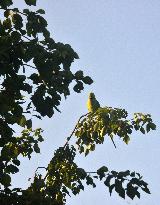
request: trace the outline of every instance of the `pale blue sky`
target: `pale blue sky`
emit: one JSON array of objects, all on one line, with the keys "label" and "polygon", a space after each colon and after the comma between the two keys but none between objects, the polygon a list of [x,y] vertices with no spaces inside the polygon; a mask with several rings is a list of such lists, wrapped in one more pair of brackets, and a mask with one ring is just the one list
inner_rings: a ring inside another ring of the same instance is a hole
[{"label": "pale blue sky", "polygon": [[[131,114],[134,112],[140,112],[151,113],[155,122],[157,123],[157,130],[146,135],[134,132],[129,145],[128,146],[121,142],[118,137],[115,140],[118,148],[115,150],[111,142],[106,136],[105,144],[97,146],[96,151],[87,157],[81,156],[76,157],[77,163],[89,171],[93,171],[103,165],[107,166],[118,171],[130,169],[141,173],[149,184],[152,195],[142,194],[140,200],[121,199],[115,193],[110,197],[107,189],[100,183],[96,189],[88,188],[78,196],[69,198],[67,204],[70,205],[83,205],[90,204],[95,205],[99,204],[120,205],[130,204],[133,205],[156,205],[159,203],[160,191],[160,162],[159,158],[160,154],[159,126],[160,106],[160,93],[159,89],[160,85],[160,14],[160,1],[158,0],[99,0],[62,0],[55,1],[51,0],[43,1],[39,0],[37,8],[42,8],[46,10],[46,16],[52,36],[55,40],[70,44],[76,50],[80,57],[73,65],[73,70],[83,69],[86,74],[92,76],[94,83],[92,86],[87,86],[82,94],[73,93],[66,101],[63,101],[60,107],[62,114],[56,113],[52,119],[45,119],[40,122],[36,120],[34,126],[40,126],[45,130],[44,133],[46,140],[41,146],[41,150],[42,154],[33,156],[32,160],[23,160],[21,167],[22,172],[14,176],[14,183],[18,186],[28,186],[27,178],[33,177],[35,169],[39,166],[46,166],[50,160],[55,149],[64,144],[66,138],[71,132],[79,116],[87,112],[86,105],[87,98],[90,91],[94,92],[102,106],[110,106],[124,108]],[[22,1],[17,1],[17,7],[23,7]]]}]

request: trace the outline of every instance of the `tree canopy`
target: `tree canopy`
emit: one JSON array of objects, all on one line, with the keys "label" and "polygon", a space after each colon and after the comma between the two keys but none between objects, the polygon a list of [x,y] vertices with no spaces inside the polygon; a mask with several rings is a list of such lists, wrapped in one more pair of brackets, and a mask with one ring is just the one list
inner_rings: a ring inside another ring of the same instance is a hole
[{"label": "tree canopy", "polygon": [[[85,188],[85,184],[95,188],[97,179],[101,181],[108,188],[110,195],[114,189],[120,197],[124,198],[127,196],[133,199],[136,197],[140,198],[140,190],[150,194],[147,184],[139,173],[127,170],[118,172],[119,171],[109,170],[107,166],[103,166],[92,172],[87,172],[76,164],[74,159],[78,153],[73,144],[70,144],[71,137],[75,137],[75,143],[78,147],[79,153],[87,156],[90,152],[95,150],[97,144],[103,144],[105,138],[109,136],[112,140],[116,134],[128,145],[133,130],[140,131],[144,134],[151,130],[155,130],[156,126],[153,122],[150,114],[134,113],[133,119],[129,119],[127,111],[123,109],[108,107],[99,108],[96,112],[84,114],[78,121],[72,133],[67,139],[66,144],[55,151],[53,157],[46,168],[46,176],[35,173],[34,180],[27,189],[15,188],[11,188],[12,183],[11,178],[12,174],[19,172],[20,156],[31,158],[33,152],[40,153],[39,143],[44,140],[41,128],[33,129],[32,122],[34,118],[42,119],[46,116],[51,118],[56,111],[60,112],[58,106],[60,105],[62,97],[67,98],[70,94],[72,87],[75,92],[80,93],[84,88],[84,84],[92,85],[93,81],[90,76],[86,76],[81,69],[74,73],[71,69],[71,65],[75,59],[79,59],[78,55],[69,44],[64,44],[60,42],[55,42],[47,28],[47,22],[43,16],[46,12],[42,9],[34,11],[25,8],[22,12],[19,8],[14,8],[12,0],[4,0],[0,2],[0,11],[3,16],[0,21],[0,148],[0,204],[18,204],[35,205],[33,204],[58,205],[66,204],[66,195],[74,194],[75,195]],[[25,0],[25,4],[36,6],[36,0]],[[16,132],[17,127],[21,132],[20,137]]]}]

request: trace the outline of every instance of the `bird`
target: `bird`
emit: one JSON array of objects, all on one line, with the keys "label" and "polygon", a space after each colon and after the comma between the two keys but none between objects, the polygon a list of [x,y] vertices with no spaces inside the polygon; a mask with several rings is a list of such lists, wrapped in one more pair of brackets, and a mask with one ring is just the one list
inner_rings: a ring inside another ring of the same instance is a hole
[{"label": "bird", "polygon": [[98,108],[100,108],[100,105],[96,98],[94,93],[92,92],[88,94],[90,95],[89,96],[87,101],[87,105],[88,111],[92,113],[97,111]]}]

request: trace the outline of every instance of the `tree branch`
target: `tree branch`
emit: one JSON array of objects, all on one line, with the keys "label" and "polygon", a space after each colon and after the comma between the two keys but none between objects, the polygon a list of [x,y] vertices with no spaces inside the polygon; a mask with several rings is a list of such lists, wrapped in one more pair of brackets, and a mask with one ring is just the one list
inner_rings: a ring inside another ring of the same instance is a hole
[{"label": "tree branch", "polygon": [[110,137],[115,148],[117,148],[114,141],[112,137]]},{"label": "tree branch", "polygon": [[26,64],[22,64],[22,66],[27,66],[32,68],[37,69],[36,67]]},{"label": "tree branch", "polygon": [[77,126],[82,118],[88,115],[89,114],[91,113],[87,113],[83,115],[79,118],[79,119],[77,123],[69,137],[68,137],[66,142],[64,146],[64,149],[66,147],[71,138],[75,131],[77,127]]},{"label": "tree branch", "polygon": [[35,174],[38,170],[39,169],[43,169],[47,170],[47,168],[45,167],[37,167],[36,172],[35,170]]},{"label": "tree branch", "polygon": [[26,16],[28,15],[24,13],[19,11],[15,11],[14,9],[10,8],[9,9],[5,8],[0,8],[0,10],[11,11],[15,12],[13,13],[18,13],[23,15]]}]

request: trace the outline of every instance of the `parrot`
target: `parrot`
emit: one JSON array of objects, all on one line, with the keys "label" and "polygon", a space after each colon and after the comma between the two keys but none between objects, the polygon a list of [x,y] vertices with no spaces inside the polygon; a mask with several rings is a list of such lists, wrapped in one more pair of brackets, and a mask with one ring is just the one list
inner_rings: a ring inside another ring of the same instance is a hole
[{"label": "parrot", "polygon": [[99,103],[96,99],[95,94],[91,92],[90,94],[89,92],[89,97],[87,101],[87,105],[88,111],[93,113],[94,112],[99,108],[100,108],[100,104]]},{"label": "parrot", "polygon": [[[89,96],[87,101],[87,105],[88,111],[92,113],[97,111],[98,108],[100,108],[100,105],[96,98],[94,93],[92,92],[88,94],[90,95]],[[113,144],[116,149],[116,146],[114,142],[112,137],[110,137]]]}]

